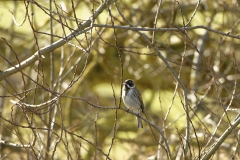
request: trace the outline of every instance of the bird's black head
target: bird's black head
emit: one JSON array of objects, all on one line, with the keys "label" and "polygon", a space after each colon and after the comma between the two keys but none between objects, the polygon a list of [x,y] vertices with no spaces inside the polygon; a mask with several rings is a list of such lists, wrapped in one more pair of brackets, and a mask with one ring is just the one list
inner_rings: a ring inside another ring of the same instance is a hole
[{"label": "bird's black head", "polygon": [[134,88],[135,86],[134,82],[132,81],[134,80],[129,79],[127,80],[125,80],[123,84],[124,84],[127,89]]}]

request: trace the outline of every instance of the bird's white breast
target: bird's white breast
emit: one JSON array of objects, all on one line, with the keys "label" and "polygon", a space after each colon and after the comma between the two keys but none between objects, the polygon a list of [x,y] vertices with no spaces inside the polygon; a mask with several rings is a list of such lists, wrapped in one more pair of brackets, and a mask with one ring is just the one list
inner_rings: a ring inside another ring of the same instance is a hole
[{"label": "bird's white breast", "polygon": [[126,95],[126,91],[123,89],[122,94],[123,101],[127,108],[133,110],[133,112],[138,113],[139,113],[140,105],[137,99],[136,98],[138,97],[130,96],[131,95],[135,95],[132,93],[133,91],[131,88],[127,93],[128,95]]}]

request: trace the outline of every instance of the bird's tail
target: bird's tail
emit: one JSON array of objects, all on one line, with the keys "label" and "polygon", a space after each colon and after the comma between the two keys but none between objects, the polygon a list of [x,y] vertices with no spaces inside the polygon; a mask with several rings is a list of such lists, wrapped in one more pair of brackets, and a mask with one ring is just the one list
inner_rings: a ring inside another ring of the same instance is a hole
[{"label": "bird's tail", "polygon": [[143,128],[142,120],[138,117],[137,118],[138,128]]}]

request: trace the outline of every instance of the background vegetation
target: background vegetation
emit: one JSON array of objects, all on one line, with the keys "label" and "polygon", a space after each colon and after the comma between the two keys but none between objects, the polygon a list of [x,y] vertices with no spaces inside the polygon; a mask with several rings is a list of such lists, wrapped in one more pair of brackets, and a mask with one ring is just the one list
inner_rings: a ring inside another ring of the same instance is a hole
[{"label": "background vegetation", "polygon": [[[79,159],[211,159],[239,159],[239,145],[238,126],[240,119],[235,120],[239,111],[239,52],[240,11],[238,1],[231,0],[221,1],[212,1],[140,0],[136,1],[132,0],[53,0],[29,1],[0,1],[0,31],[1,35],[0,46],[0,78],[1,82],[0,95],[0,149],[1,159]],[[141,116],[144,122],[144,129],[137,129],[134,113],[127,111],[120,98],[122,83],[125,79],[133,79],[142,94],[145,106],[145,115]]]}]

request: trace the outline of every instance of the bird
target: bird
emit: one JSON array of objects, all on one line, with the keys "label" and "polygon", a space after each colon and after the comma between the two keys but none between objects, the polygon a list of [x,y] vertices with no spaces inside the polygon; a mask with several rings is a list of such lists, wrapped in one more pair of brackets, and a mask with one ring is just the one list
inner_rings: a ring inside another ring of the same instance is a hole
[{"label": "bird", "polygon": [[137,120],[138,128],[143,128],[143,125],[141,119],[139,117],[140,114],[144,113],[144,106],[141,94],[137,88],[136,87],[133,80],[129,79],[128,79],[123,82],[122,93],[122,99],[125,105],[128,109],[133,111],[134,113],[138,114]]}]

